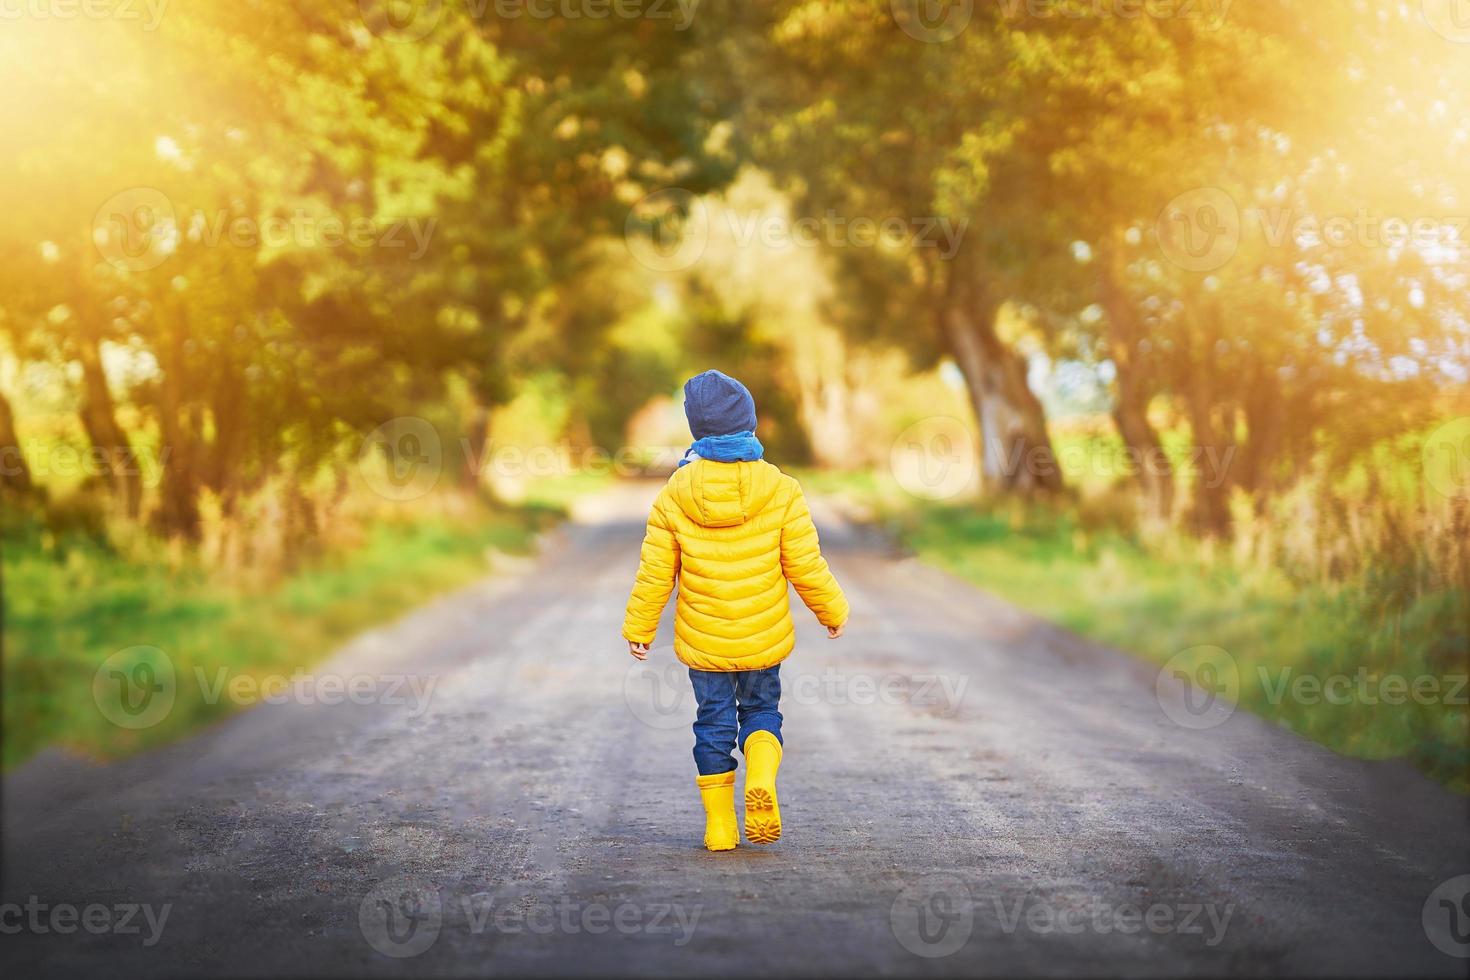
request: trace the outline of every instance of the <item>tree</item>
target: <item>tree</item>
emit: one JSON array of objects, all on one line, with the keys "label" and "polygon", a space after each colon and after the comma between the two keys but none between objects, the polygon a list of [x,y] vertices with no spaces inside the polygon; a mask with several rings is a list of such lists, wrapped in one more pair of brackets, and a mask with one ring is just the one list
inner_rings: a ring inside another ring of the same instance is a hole
[{"label": "tree", "polygon": [[[911,312],[902,319],[927,334],[925,347],[951,356],[964,375],[983,438],[983,473],[993,489],[1028,491],[1057,489],[1061,483],[1040,403],[1027,384],[1027,361],[1000,335],[999,318],[1028,259],[1008,232],[1023,220],[1008,198],[1007,182],[1027,179],[1017,170],[1006,171],[997,161],[1012,143],[1017,120],[1009,112],[1019,78],[1009,62],[1008,40],[981,22],[947,43],[922,44],[899,28],[885,3],[771,3],[745,36],[751,69],[737,81],[750,93],[746,118],[758,159],[791,184],[803,213],[821,219],[905,228],[901,249],[872,251],[856,261],[899,265],[908,272],[901,286]],[[870,283],[888,276],[878,272],[865,278]]]},{"label": "tree", "polygon": [[[3,200],[14,217],[7,238],[24,260],[8,272],[35,285],[5,291],[6,329],[41,337],[27,352],[77,365],[79,410],[88,438],[107,459],[123,458],[131,437],[119,420],[120,402],[137,408],[168,460],[152,518],[165,532],[197,535],[200,494],[212,490],[228,516],[235,501],[284,467],[303,479],[357,436],[441,393],[450,375],[467,378],[481,416],[510,393],[518,364],[506,356],[517,333],[544,326],[562,352],[592,348],[601,323],[565,304],[566,284],[593,270],[602,239],[622,225],[629,204],[672,173],[696,187],[711,186],[730,161],[705,149],[719,110],[681,80],[696,44],[668,23],[611,19],[503,20],[488,9],[435,7],[433,29],[414,39],[373,14],[314,3],[181,10],[144,36],[104,24],[96,38],[73,29],[70,48],[36,32],[13,63],[42,80],[31,92],[58,120],[50,129],[22,105],[8,110],[18,131],[38,134],[24,145]],[[136,477],[118,472],[119,495],[136,516],[141,499]],[[127,381],[108,376],[109,350],[138,368]],[[596,370],[568,355],[567,371]],[[94,72],[111,80],[97,91]]]}]

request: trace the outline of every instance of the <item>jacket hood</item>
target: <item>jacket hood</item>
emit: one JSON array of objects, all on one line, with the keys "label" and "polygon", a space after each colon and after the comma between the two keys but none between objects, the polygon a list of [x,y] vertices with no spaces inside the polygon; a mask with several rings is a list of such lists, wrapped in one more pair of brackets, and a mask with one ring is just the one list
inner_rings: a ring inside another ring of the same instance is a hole
[{"label": "jacket hood", "polygon": [[762,511],[779,489],[782,473],[777,467],[762,460],[729,462],[701,459],[676,471],[669,482],[672,498],[689,519],[704,527],[728,527],[742,524]]}]

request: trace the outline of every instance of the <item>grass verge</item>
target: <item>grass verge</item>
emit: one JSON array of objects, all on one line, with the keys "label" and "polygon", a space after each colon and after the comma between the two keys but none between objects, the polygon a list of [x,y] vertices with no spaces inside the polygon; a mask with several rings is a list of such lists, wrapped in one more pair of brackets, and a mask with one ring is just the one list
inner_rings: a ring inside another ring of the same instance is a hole
[{"label": "grass verge", "polygon": [[[356,547],[326,554],[267,587],[244,589],[221,581],[195,560],[168,555],[163,548],[146,558],[125,557],[92,534],[55,535],[27,522],[6,527],[3,554],[3,644],[4,766],[9,769],[48,745],[61,745],[97,757],[114,757],[175,739],[242,706],[235,697],[210,695],[193,682],[198,667],[208,677],[279,677],[312,666],[351,636],[492,571],[495,553],[529,554],[536,534],[560,518],[560,509],[538,498],[519,506],[427,514],[374,525]],[[157,722],[133,730],[110,721],[94,694],[94,681],[103,662],[123,650],[120,666],[141,683],[170,668],[177,679],[171,708]]]},{"label": "grass verge", "polygon": [[1198,542],[1177,539],[1151,549],[1123,530],[1086,527],[1073,510],[1037,505],[934,504],[910,498],[874,477],[815,474],[804,477],[813,490],[843,494],[871,511],[918,556],[1081,635],[1152,660],[1191,671],[1209,656],[1196,648],[1211,646],[1227,650],[1238,672],[1240,705],[1341,753],[1368,759],[1403,758],[1458,792],[1470,792],[1470,693],[1466,685],[1470,597],[1451,590],[1405,598],[1390,568],[1334,587],[1293,582],[1277,570],[1240,566]]}]

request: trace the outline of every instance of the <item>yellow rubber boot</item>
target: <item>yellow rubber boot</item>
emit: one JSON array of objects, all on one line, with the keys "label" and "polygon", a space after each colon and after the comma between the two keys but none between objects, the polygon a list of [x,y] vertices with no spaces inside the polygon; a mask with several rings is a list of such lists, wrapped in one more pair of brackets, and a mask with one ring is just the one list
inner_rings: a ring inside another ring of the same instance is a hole
[{"label": "yellow rubber boot", "polygon": [[771,732],[760,730],[747,737],[743,750],[746,759],[745,806],[745,836],[751,843],[766,844],[774,842],[781,837],[781,822],[776,790],[776,776],[782,757],[782,744]]},{"label": "yellow rubber boot", "polygon": [[733,849],[738,845],[739,836],[734,807],[735,772],[726,773],[698,776],[697,780],[706,814],[706,828],[704,841],[706,848],[712,851],[721,851]]}]

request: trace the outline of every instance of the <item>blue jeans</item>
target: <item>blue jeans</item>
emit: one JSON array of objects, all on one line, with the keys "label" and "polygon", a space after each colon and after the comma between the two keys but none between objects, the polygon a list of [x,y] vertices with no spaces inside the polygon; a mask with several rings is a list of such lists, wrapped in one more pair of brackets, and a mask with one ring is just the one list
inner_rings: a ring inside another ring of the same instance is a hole
[{"label": "blue jeans", "polygon": [[698,707],[693,727],[695,742],[693,752],[698,774],[709,775],[734,771],[737,767],[732,754],[737,745],[743,746],[749,735],[756,731],[769,731],[780,741],[782,716],[778,708],[780,693],[779,665],[762,670],[723,672],[688,669]]}]

